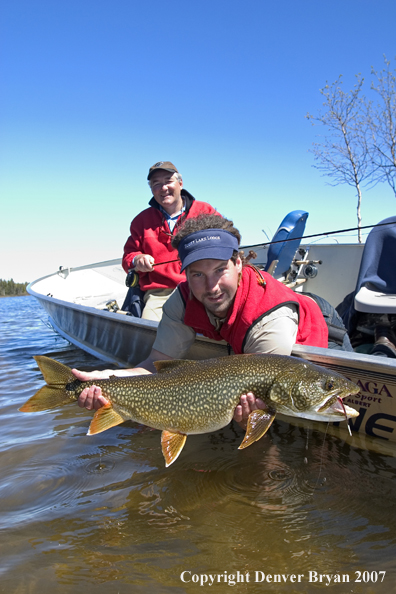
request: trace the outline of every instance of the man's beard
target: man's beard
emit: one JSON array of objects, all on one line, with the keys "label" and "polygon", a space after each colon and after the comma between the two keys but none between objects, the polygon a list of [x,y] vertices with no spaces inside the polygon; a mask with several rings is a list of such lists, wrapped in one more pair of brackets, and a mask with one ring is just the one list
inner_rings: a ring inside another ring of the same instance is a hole
[{"label": "man's beard", "polygon": [[222,301],[218,303],[208,300],[216,296],[212,294],[205,294],[202,298],[202,302],[206,309],[214,315],[218,317],[226,317],[229,309],[234,301],[234,297],[231,297],[228,292],[223,291],[219,294],[224,295]]}]

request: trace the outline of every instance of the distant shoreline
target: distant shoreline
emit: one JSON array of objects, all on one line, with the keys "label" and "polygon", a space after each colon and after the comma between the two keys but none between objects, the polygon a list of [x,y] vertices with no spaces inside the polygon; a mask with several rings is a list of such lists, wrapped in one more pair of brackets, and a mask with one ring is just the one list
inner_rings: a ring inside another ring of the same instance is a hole
[{"label": "distant shoreline", "polygon": [[29,293],[23,293],[25,294],[11,295],[0,295],[0,298],[15,297],[29,296]]}]

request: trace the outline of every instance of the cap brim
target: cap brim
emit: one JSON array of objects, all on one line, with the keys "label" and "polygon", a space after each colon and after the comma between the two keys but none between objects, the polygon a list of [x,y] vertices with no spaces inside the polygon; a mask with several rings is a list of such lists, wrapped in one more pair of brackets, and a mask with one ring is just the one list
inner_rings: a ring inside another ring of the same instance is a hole
[{"label": "cap brim", "polygon": [[228,247],[208,247],[206,248],[196,249],[189,254],[185,257],[180,271],[184,271],[186,267],[198,261],[207,259],[216,260],[229,260],[235,252],[234,248]]},{"label": "cap brim", "polygon": [[147,175],[147,180],[150,180],[151,177],[156,171],[161,170],[166,171],[172,173],[177,173],[177,171],[173,169],[164,168],[160,167],[157,168],[150,172],[148,176]]}]

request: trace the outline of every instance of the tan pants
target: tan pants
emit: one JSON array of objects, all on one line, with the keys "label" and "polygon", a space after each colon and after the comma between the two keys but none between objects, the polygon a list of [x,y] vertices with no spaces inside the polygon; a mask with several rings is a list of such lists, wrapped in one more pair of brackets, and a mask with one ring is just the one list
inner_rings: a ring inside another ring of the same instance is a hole
[{"label": "tan pants", "polygon": [[164,304],[174,289],[156,289],[147,291],[144,296],[144,303],[145,303],[142,315],[142,319],[150,320],[155,321],[160,321],[162,316],[162,308]]}]

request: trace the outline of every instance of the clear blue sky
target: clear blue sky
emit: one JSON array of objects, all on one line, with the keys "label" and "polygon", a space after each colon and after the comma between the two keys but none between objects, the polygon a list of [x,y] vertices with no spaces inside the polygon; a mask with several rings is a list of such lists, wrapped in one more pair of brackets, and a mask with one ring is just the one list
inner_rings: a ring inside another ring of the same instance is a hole
[{"label": "clear blue sky", "polygon": [[[57,270],[59,265],[74,266],[119,257],[128,234],[131,219],[146,206],[151,196],[146,181],[148,169],[157,160],[172,160],[183,174],[185,187],[198,199],[208,201],[240,228],[244,244],[266,241],[262,228],[271,236],[286,213],[297,208],[310,211],[306,234],[356,226],[356,199],[354,189],[346,186],[331,187],[316,169],[309,149],[321,131],[305,119],[306,112],[317,113],[323,101],[319,89],[343,73],[345,91],[351,88],[359,71],[369,79],[371,65],[382,70],[384,53],[395,67],[396,45],[396,0],[259,0],[141,1],[131,0],[3,0],[0,9],[0,189],[1,195],[0,278],[29,281]],[[364,192],[362,208],[363,224],[372,224],[395,213],[395,196],[386,185]]]}]

